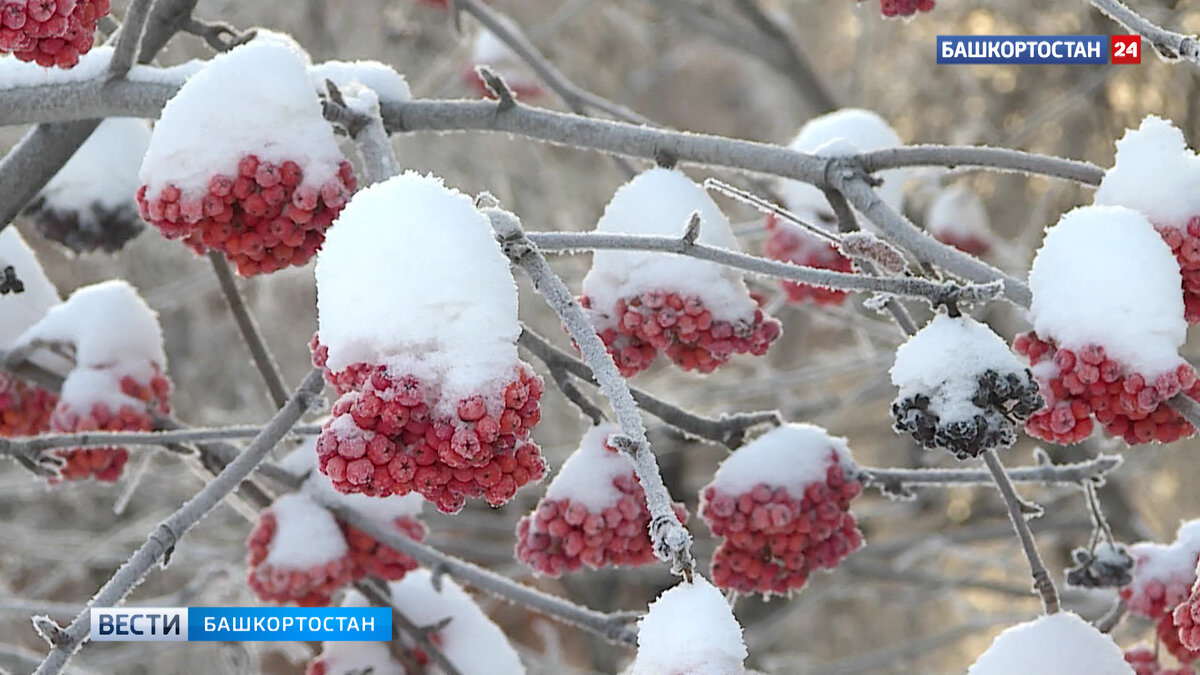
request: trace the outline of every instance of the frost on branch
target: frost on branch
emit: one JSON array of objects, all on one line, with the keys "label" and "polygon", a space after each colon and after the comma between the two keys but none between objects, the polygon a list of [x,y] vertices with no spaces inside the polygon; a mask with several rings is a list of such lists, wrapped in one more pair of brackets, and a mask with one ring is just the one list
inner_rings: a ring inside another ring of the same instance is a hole
[{"label": "frost on branch", "polygon": [[21,61],[34,62],[43,67],[73,68],[79,61],[80,55],[88,52],[94,44],[94,35],[99,18],[110,13],[110,0],[6,0],[0,7],[0,53],[10,53]]},{"label": "frost on branch", "polygon": [[142,183],[137,195],[142,217],[160,229],[167,238],[180,239],[199,254],[211,248],[225,254],[245,277],[306,263],[324,242],[324,234],[357,186],[351,165],[342,156],[330,125],[325,120],[308,72],[308,56],[290,38],[261,30],[257,39],[219,55],[189,79],[165,107],[153,133],[139,176]]},{"label": "frost on branch", "polygon": [[144,228],[134,196],[139,186],[138,171],[149,142],[150,130],[145,121],[129,118],[110,118],[103,121],[28,207],[26,213],[42,236],[63,245],[77,254],[95,251],[116,252]]},{"label": "frost on branch", "polygon": [[1170,122],[1156,116],[1147,116],[1138,129],[1128,131],[1116,144],[1115,164],[1105,175],[1093,198],[1096,204],[1126,206],[1144,214],[1170,247],[1181,269],[1187,322],[1200,323],[1200,197],[1193,188],[1200,179],[1200,157],[1189,148],[1182,132]]},{"label": "frost on branch", "polygon": [[457,512],[469,497],[483,497],[494,507],[509,501],[523,484],[540,481],[546,470],[538,448],[528,437],[540,418],[541,379],[517,357],[517,290],[509,266],[485,218],[465,195],[444,187],[439,179],[410,172],[361,191],[344,211],[317,263],[319,329],[313,344],[314,360],[341,395],[317,445],[321,469],[339,491],[381,496],[418,492],[445,513]]},{"label": "frost on branch", "polygon": [[1030,278],[1034,330],[1014,339],[1014,350],[1028,358],[1047,404],[1025,425],[1028,434],[1064,445],[1087,439],[1095,422],[1130,445],[1158,442],[1169,443],[1196,431],[1167,405],[1167,400],[1183,391],[1194,397],[1200,388],[1193,368],[1177,354],[1187,335],[1179,274],[1169,249],[1143,215],[1125,207],[1093,206],[1072,210],[1050,229],[1033,263]]},{"label": "frost on branch", "polygon": [[742,629],[721,592],[697,573],[691,582],[684,581],[665,592],[650,605],[648,612],[639,622],[637,655],[628,675],[742,675],[746,672],[743,663],[748,654],[742,638]]},{"label": "frost on branch", "polygon": [[[567,459],[533,512],[521,519],[518,525],[517,558],[540,574],[556,577],[563,573],[576,571],[584,565],[594,569],[610,566],[643,566],[657,562],[648,533],[651,518],[644,491],[636,478],[632,457],[608,444],[610,434],[620,433],[620,428],[612,424],[600,424],[586,433],[578,449]],[[687,513],[682,504],[674,504],[679,522],[686,522]]]},{"label": "frost on branch", "polygon": [[721,463],[712,481],[701,492],[700,514],[716,536],[725,538],[714,554],[711,570],[715,584],[741,593],[784,594],[803,588],[812,574],[821,569],[833,570],[845,557],[862,546],[863,538],[849,509],[850,502],[862,491],[858,470],[844,439],[831,437],[823,429],[807,424],[788,424],[771,430],[739,449]]},{"label": "frost on branch", "polygon": [[[0,266],[11,266],[25,288],[22,293],[0,294],[0,350],[10,349],[21,333],[41,319],[49,309],[61,303],[57,291],[45,274],[32,251],[23,240],[15,227],[9,226],[0,232]],[[58,400],[57,395],[40,386],[20,379],[0,369],[0,436],[6,437],[35,435],[49,430],[51,416]]]},{"label": "frost on branch", "polygon": [[975,457],[989,449],[1010,447],[1016,440],[1016,427],[1041,408],[1044,402],[1038,392],[1038,385],[1029,370],[1021,365],[1003,340],[984,325],[967,316],[953,317],[940,314],[899,348],[889,375],[900,392],[891,407],[896,431],[908,433],[925,448],[944,448],[960,459]]},{"label": "frost on branch", "polygon": [[[763,355],[781,332],[779,321],[765,315],[751,296],[739,271],[708,261],[665,253],[596,250],[591,269],[585,278],[580,302],[623,375],[629,377],[648,368],[661,350],[681,369],[709,373],[737,354]],[[680,236],[695,212],[700,216],[699,243],[731,250],[738,249],[728,221],[705,191],[677,169],[655,168],[642,173],[617,190],[598,223],[595,232],[671,236]]]},{"label": "frost on branch", "polygon": [[984,202],[972,191],[962,186],[955,186],[940,191],[932,201],[927,211],[925,225],[930,234],[940,241],[972,255],[983,256],[992,251],[995,245],[995,238],[990,228],[988,215]]},{"label": "frost on branch", "polygon": [[1060,612],[1010,627],[1002,632],[968,670],[969,675],[1134,675],[1121,650],[1110,637],[1102,633],[1072,612]]},{"label": "frost on branch", "polygon": [[[23,350],[45,345],[69,355],[74,361],[74,367],[66,376],[51,422],[51,430],[59,432],[110,431],[149,431],[153,426],[153,416],[169,413],[171,385],[166,376],[166,361],[161,330],[156,313],[147,305],[134,288],[124,281],[108,281],[76,290],[67,301],[52,308],[16,340],[14,347]],[[64,449],[55,451],[67,461],[61,477],[67,480],[79,480],[94,477],[99,481],[113,482],[118,478],[128,457],[128,449],[121,447]]]},{"label": "frost on branch", "polygon": [[[847,108],[815,118],[804,124],[789,146],[792,150],[824,156],[838,156],[902,146],[901,138],[881,116],[867,110]],[[769,233],[763,251],[767,257],[800,265],[848,273],[853,270],[850,260],[844,256],[829,242],[771,214],[765,222]],[[786,179],[777,187],[786,208],[806,223],[833,231],[837,230],[838,221],[822,191],[811,184]],[[784,280],[782,285],[790,301],[798,303],[810,300],[818,305],[839,305],[847,298],[847,293]],[[902,208],[904,183],[907,171],[900,169],[880,172],[876,175],[884,180],[878,192],[887,205],[897,211]]]},{"label": "frost on branch", "polygon": [[476,69],[480,66],[486,66],[502,78],[516,97],[522,99],[533,100],[544,96],[545,92],[540,81],[527,64],[496,35],[487,29],[481,28],[474,38],[469,61],[463,68],[461,77],[464,82],[481,96],[491,98],[495,97]]}]

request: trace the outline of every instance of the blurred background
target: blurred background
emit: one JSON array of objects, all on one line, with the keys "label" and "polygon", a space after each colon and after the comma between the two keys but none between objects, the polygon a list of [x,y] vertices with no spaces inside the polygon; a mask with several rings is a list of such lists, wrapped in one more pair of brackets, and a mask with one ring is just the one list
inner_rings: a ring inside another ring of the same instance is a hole
[{"label": "blurred background", "polygon": [[[867,107],[889,119],[906,143],[993,144],[1111,165],[1114,140],[1149,113],[1169,118],[1193,141],[1200,133],[1197,68],[1161,63],[1150,53],[1136,66],[937,66],[934,47],[936,34],[1105,34],[1126,32],[1080,1],[947,0],[911,21],[882,19],[876,0],[762,0],[761,6],[789,29],[825,93],[805,82],[734,3],[709,0],[496,0],[492,6],[512,16],[547,57],[577,84],[670,127],[783,144],[826,104]],[[870,492],[853,505],[868,544],[834,573],[818,575],[795,597],[737,602],[754,668],[777,674],[961,673],[997,631],[1040,610],[1000,499],[991,488],[924,490],[916,500],[899,503]],[[112,485],[75,484],[49,489],[9,462],[0,465],[0,664],[22,672],[46,650],[29,625],[34,612],[67,621],[159,521],[201,487],[203,479],[172,455],[137,449],[122,482]],[[663,364],[637,377],[637,385],[704,414],[779,408],[789,420],[813,422],[849,439],[857,461],[868,466],[952,466],[950,457],[921,450],[890,431],[888,367],[902,334],[858,299],[833,309],[785,303],[775,282],[752,282],[784,324],[784,335],[765,358],[741,357],[712,377],[691,376]],[[178,417],[196,426],[260,423],[273,411],[207,262],[149,229],[118,253],[74,256],[40,238],[25,219],[16,221],[64,296],[81,285],[120,276],[135,284],[162,318]],[[319,60],[376,59],[406,75],[417,98],[460,98],[480,95],[461,75],[472,63],[477,24],[465,16],[458,32],[445,9],[412,0],[200,0],[196,16],[291,33]],[[463,192],[491,191],[532,230],[590,230],[625,175],[605,156],[496,135],[414,133],[393,138],[402,167],[436,173]],[[673,581],[663,569],[579,573],[560,580],[536,580],[512,557],[515,521],[534,506],[541,490],[529,486],[501,510],[474,503],[454,518],[427,513],[431,545],[600,610],[640,610]],[[1044,229],[1068,208],[1090,201],[1089,190],[1062,181],[986,172],[911,171],[906,210],[919,225],[933,196],[944,186],[964,186],[983,200],[990,223],[990,262],[1023,277]],[[1132,449],[1099,437],[1074,449],[1046,448],[1057,462],[1122,450],[1128,462],[1100,493],[1119,539],[1171,541],[1179,520],[1200,515],[1200,493],[1186,488],[1200,466],[1194,441]],[[255,604],[244,582],[248,506],[226,503],[186,536],[165,571],[154,571],[129,602],[148,605]],[[72,663],[97,673],[301,673],[317,644],[90,645]],[[477,599],[517,646],[531,673],[615,673],[632,653],[482,595]],[[312,265],[246,281],[241,285],[290,383],[310,369],[307,344],[316,327]],[[1072,548],[1086,544],[1091,528],[1080,489],[1023,487],[1022,493],[1047,508],[1035,525],[1046,560],[1060,582]],[[685,441],[648,418],[670,490],[695,513],[696,496],[726,452],[722,447]],[[554,467],[572,450],[587,425],[551,386],[535,436]],[[1132,5],[1152,20],[1188,34],[1200,31],[1200,2],[1142,1]],[[522,319],[567,348],[558,323],[522,278]],[[759,252],[764,232],[759,215],[721,198],[745,250]],[[1114,594],[1066,591],[1066,605],[1091,620],[1108,610]],[[1006,338],[1029,328],[1019,313],[1000,305],[981,314]],[[208,56],[201,40],[181,35],[162,53],[162,64]],[[585,254],[553,262],[576,291],[590,261]],[[1123,647],[1152,636],[1153,627],[1130,618],[1114,634]],[[714,545],[703,523],[693,518],[699,556],[705,566]],[[1030,464],[1034,445],[1026,439],[1003,456],[1009,465]],[[525,101],[563,110],[551,93]],[[4,129],[0,143],[7,148],[25,130]],[[711,175],[688,166],[695,180]]]}]

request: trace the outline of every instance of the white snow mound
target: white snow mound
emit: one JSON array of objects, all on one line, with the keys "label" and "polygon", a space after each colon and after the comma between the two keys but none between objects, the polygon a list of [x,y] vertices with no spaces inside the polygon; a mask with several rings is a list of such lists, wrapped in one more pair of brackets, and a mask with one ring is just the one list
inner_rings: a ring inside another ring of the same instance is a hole
[{"label": "white snow mound", "polygon": [[[436,624],[447,618],[452,620],[439,632],[441,649],[450,662],[464,675],[524,675],[526,671],[517,654],[500,628],[490,620],[466,592],[448,577],[441,578],[441,592],[434,589],[431,573],[423,568],[407,574],[403,580],[389,584],[393,601],[414,623],[422,626]],[[428,669],[429,675],[442,675],[443,670],[431,665]]]},{"label": "white snow mound", "polygon": [[976,193],[962,186],[955,186],[940,191],[928,208],[925,221],[926,229],[936,237],[959,236],[957,237],[972,236],[985,240],[993,239],[987,211],[983,202]]},{"label": "white snow mound", "polygon": [[1194,188],[1200,181],[1200,157],[1189,148],[1182,132],[1169,121],[1150,114],[1145,118],[1138,129],[1128,130],[1116,144],[1115,166],[1108,170],[1094,196],[1094,204],[1126,206],[1142,213],[1155,225],[1184,228],[1191,217],[1200,216],[1200,195]]},{"label": "white snow mound", "polygon": [[351,62],[341,61],[329,61],[310,66],[308,72],[318,92],[326,93],[326,80],[331,80],[340,90],[355,84],[366,87],[374,91],[383,102],[402,102],[411,100],[411,90],[405,78],[388,65],[376,61],[360,60]]},{"label": "white snow mound", "polygon": [[1049,229],[1028,276],[1033,295],[1031,311],[1035,330],[1043,339],[1053,338],[1061,348],[1078,349],[1092,343],[1104,346],[1108,355],[1149,379],[1183,364],[1177,352],[1187,337],[1180,268],[1167,245],[1142,214],[1124,207],[1090,206],[1077,208],[1064,215],[1057,225]]},{"label": "white snow mound", "polygon": [[39,196],[45,198],[48,207],[57,211],[71,211],[79,213],[81,225],[95,229],[99,227],[91,209],[92,204],[111,210],[126,206],[136,214],[135,194],[140,186],[138,172],[151,135],[150,128],[143,120],[131,118],[108,118],[102,122],[66,164],[47,184]]},{"label": "white snow mound", "polygon": [[303,493],[292,493],[276,499],[270,507],[276,518],[276,528],[265,563],[275,567],[298,570],[319,566],[340,558],[347,554],[348,547],[337,521],[329,511]]},{"label": "white snow mound", "polygon": [[840,464],[849,472],[856,466],[845,439],[831,436],[822,428],[809,424],[790,423],[774,428],[736,450],[721,463],[709,485],[724,493],[737,494],[749,491],[761,482],[772,488],[785,487],[793,496],[802,497],[806,488],[811,484],[825,481],[831,452],[835,453]]},{"label": "white snow mound", "polygon": [[15,226],[10,225],[0,231],[0,268],[12,265],[18,278],[24,285],[24,292],[0,295],[0,349],[11,348],[21,334],[40,320],[48,310],[61,303],[57,290],[46,276],[34,253],[20,235]]},{"label": "white snow mound", "polygon": [[520,331],[517,316],[517,289],[508,264],[487,220],[466,195],[444,186],[439,178],[408,172],[357,192],[331,228],[316,265],[319,340],[329,348],[328,366],[336,371],[358,362],[390,365],[396,372],[413,374],[425,382],[440,385],[443,404],[452,405],[474,393],[494,391],[511,380],[519,361],[515,343]]},{"label": "white snow mound", "polygon": [[613,479],[634,473],[634,466],[631,458],[623,452],[612,452],[605,447],[605,442],[612,433],[620,433],[620,428],[610,422],[592,427],[584,436],[579,447],[564,463],[546,490],[544,498],[552,500],[569,499],[584,505],[590,512],[597,513],[616,504],[623,494],[612,485]]},{"label": "white snow mound", "polygon": [[1008,628],[999,635],[991,645],[968,670],[968,675],[1135,675],[1132,667],[1125,661],[1121,650],[1111,638],[1099,631],[1074,613],[1061,612]]},{"label": "white snow mound", "polygon": [[[700,296],[716,321],[752,321],[757,305],[750,297],[741,272],[712,262],[672,254],[608,250],[595,252],[591,269],[583,281],[583,292],[593,300],[594,314],[603,315],[619,301],[653,290]],[[693,213],[699,212],[701,222],[698,243],[736,251],[738,247],[728,220],[704,190],[676,169],[653,168],[638,175],[617,190],[597,224],[595,232],[671,236],[681,236]],[[609,326],[600,320],[597,325],[601,330]],[[611,317],[594,317],[613,322]]]},{"label": "white snow mound", "polygon": [[639,621],[638,650],[629,675],[741,675],[746,672],[743,665],[747,652],[742,637],[742,629],[721,592],[700,575],[695,573],[692,583],[683,582],[665,592],[650,605],[648,613]]},{"label": "white snow mound", "polygon": [[249,154],[276,164],[289,160],[296,162],[304,171],[302,185],[318,187],[333,179],[343,158],[331,127],[323,116],[321,106],[308,73],[309,56],[288,36],[260,30],[256,39],[214,57],[205,68],[188,79],[176,95],[167,103],[155,128],[138,177],[153,196],[168,184],[173,184],[192,199],[206,193],[210,178],[217,173],[236,177],[238,160]]}]

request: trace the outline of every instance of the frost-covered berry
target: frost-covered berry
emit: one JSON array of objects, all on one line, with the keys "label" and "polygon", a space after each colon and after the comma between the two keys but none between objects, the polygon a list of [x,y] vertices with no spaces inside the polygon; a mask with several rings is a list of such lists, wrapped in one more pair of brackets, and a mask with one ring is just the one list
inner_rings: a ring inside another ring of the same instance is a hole
[{"label": "frost-covered berry", "polygon": [[[657,562],[647,530],[651,520],[644,492],[636,477],[631,458],[612,447],[606,440],[620,429],[613,424],[603,424],[592,428],[584,436],[579,447],[563,465],[533,512],[520,520],[517,530],[516,558],[541,574],[554,577],[586,566],[595,569],[610,566],[641,566]],[[676,503],[674,508],[681,522],[686,522],[687,513],[682,504]]]},{"label": "frost-covered berry", "polygon": [[1200,608],[1196,604],[1200,599],[1194,593],[1188,600],[1180,604],[1170,613],[1159,619],[1156,624],[1156,633],[1160,647],[1182,664],[1188,665],[1200,658],[1200,625],[1196,620],[1200,615]]},{"label": "frost-covered berry", "polygon": [[1097,546],[1093,552],[1083,548],[1075,549],[1072,553],[1076,566],[1067,570],[1067,583],[1071,586],[1090,589],[1103,588],[1116,588],[1129,585],[1133,580],[1132,572],[1135,564],[1134,560],[1124,545],[1104,543]]},{"label": "frost-covered berry", "polygon": [[11,53],[20,61],[34,62],[43,67],[71,68],[78,64],[81,55],[91,50],[98,20],[110,11],[110,0],[6,0],[0,6],[0,53]]},{"label": "frost-covered berry", "polygon": [[[408,173],[361,191],[342,215],[317,263],[319,330],[313,344],[314,360],[341,394],[317,444],[321,470],[338,490],[377,496],[418,493],[448,514],[460,510],[468,498],[482,497],[494,507],[509,501],[520,487],[543,478],[546,467],[529,433],[540,419],[541,378],[518,358],[515,342],[518,335],[516,284],[489,224],[468,198],[444,187],[438,179]],[[361,303],[363,288],[377,294],[373,303]],[[407,271],[424,269],[418,279]]]},{"label": "frost-covered berry", "polygon": [[1010,627],[1001,633],[967,671],[967,675],[1014,675],[1022,673],[1109,675],[1133,675],[1122,651],[1109,636],[1101,632],[1074,613],[1063,611]]},{"label": "frost-covered berry", "polygon": [[1078,442],[1091,434],[1094,422],[1131,445],[1155,442],[1168,443],[1196,433],[1192,426],[1170,408],[1166,401],[1177,394],[1200,395],[1196,372],[1177,354],[1186,337],[1183,302],[1179,289],[1179,273],[1167,247],[1142,215],[1123,207],[1092,206],[1076,209],[1065,215],[1048,233],[1031,270],[1033,332],[1015,338],[1013,348],[1028,359],[1047,404],[1027,422],[1026,431],[1036,437],[1063,444]]},{"label": "frost-covered berry", "polygon": [[331,513],[303,493],[294,493],[278,498],[270,508],[262,512],[247,541],[249,570],[247,582],[259,599],[283,603],[292,602],[302,606],[323,606],[329,604],[332,592],[356,579],[356,567],[339,525]]},{"label": "frost-covered berry", "polygon": [[638,621],[638,648],[635,660],[629,670],[629,675],[744,675],[746,671],[743,664],[748,654],[742,638],[742,629],[722,593],[699,574],[694,574],[691,582],[684,581],[662,593],[649,607],[648,613]]},{"label": "frost-covered berry", "polygon": [[545,95],[545,90],[538,78],[523,60],[493,33],[482,28],[475,37],[469,62],[462,68],[461,80],[480,96],[491,98],[495,96],[476,70],[477,66],[486,66],[503,79],[511,92],[519,99],[534,100]]},{"label": "frost-covered berry", "polygon": [[975,192],[960,186],[956,186],[941,190],[931,203],[927,212],[925,224],[927,231],[940,241],[972,255],[981,256],[988,254],[994,247],[994,236],[991,231],[986,207]]},{"label": "frost-covered berry", "polygon": [[66,247],[77,254],[95,251],[115,252],[140,233],[144,227],[134,195],[140,186],[137,175],[150,138],[150,129],[144,121],[130,118],[112,118],[102,121],[89,138],[41,191],[25,212],[41,235]]},{"label": "frost-covered berry", "polygon": [[37,385],[16,378],[6,373],[0,373],[0,437],[32,436],[49,430],[51,417],[58,400],[58,395]]},{"label": "frost-covered berry", "polygon": [[[596,251],[591,269],[583,282],[582,305],[623,375],[629,377],[647,368],[659,352],[664,352],[679,368],[708,374],[737,354],[763,355],[782,330],[778,321],[765,315],[749,292],[740,272],[705,260],[659,253],[615,251]],[[617,190],[596,227],[596,231],[678,236],[694,212],[700,215],[699,243],[734,250],[738,249],[728,221],[704,190],[678,170],[655,168],[640,174]]]},{"label": "frost-covered berry", "polygon": [[1120,589],[1120,595],[1131,613],[1154,620],[1170,614],[1173,609],[1187,598],[1196,578],[1196,567],[1200,554],[1200,521],[1193,520],[1182,524],[1177,532],[1175,541],[1168,545],[1151,542],[1139,542],[1128,548],[1135,562],[1132,574],[1132,583]]},{"label": "frost-covered berry", "polygon": [[943,314],[936,317],[898,349],[890,375],[900,392],[891,407],[896,431],[908,433],[926,448],[945,448],[960,459],[975,457],[989,449],[1010,447],[1016,440],[1016,428],[1043,406],[1037,383],[1028,369],[1021,366],[1004,341],[984,325],[968,317],[951,317]]},{"label": "frost-covered berry", "polygon": [[724,538],[714,555],[711,571],[715,585],[742,593],[785,594],[802,588],[815,571],[833,569],[848,555],[862,546],[863,539],[848,505],[862,490],[857,468],[843,439],[830,437],[823,429],[806,424],[788,424],[769,431],[736,451],[719,467],[712,481],[701,490],[700,515],[716,536]]},{"label": "frost-covered berry", "polygon": [[198,253],[211,249],[222,252],[244,277],[267,273],[309,261],[324,242],[325,234],[357,186],[351,165],[342,156],[331,128],[326,121],[307,71],[308,57],[290,38],[260,30],[258,38],[215,57],[203,70],[191,77],[166,106],[155,128],[139,175],[143,186],[136,192],[141,215],[170,239],[179,239]]}]

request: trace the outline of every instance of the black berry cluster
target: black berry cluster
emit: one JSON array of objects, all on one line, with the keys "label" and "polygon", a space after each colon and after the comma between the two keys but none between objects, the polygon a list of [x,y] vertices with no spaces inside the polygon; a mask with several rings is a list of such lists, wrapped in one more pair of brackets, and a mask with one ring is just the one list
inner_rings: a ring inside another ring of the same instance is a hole
[{"label": "black berry cluster", "polygon": [[1124,546],[1116,544],[1103,556],[1084,548],[1077,548],[1071,554],[1077,566],[1068,569],[1066,577],[1068,586],[1092,589],[1103,588],[1117,588],[1127,586],[1133,582],[1132,572],[1135,562]]},{"label": "black berry cluster", "polygon": [[101,251],[112,253],[120,250],[144,229],[144,224],[135,208],[128,206],[109,208],[96,203],[92,204],[87,213],[71,210],[53,208],[45,198],[39,198],[29,206],[26,212],[40,235],[49,240],[61,244],[77,254]]},{"label": "black berry cluster", "polygon": [[0,274],[0,295],[6,295],[10,293],[22,293],[26,289],[23,283],[16,275],[15,268],[11,265],[4,266]]}]

